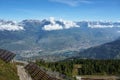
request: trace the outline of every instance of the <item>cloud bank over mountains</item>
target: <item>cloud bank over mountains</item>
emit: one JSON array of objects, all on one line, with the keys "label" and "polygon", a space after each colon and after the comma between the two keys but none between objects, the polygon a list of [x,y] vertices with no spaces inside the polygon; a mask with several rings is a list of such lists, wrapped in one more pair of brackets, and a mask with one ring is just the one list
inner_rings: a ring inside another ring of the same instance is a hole
[{"label": "cloud bank over mountains", "polygon": [[[75,27],[80,27],[80,26],[76,24],[76,23],[72,21],[68,21],[60,19],[58,24],[57,21],[53,18],[55,17],[50,17],[49,21],[51,21],[49,22],[52,24],[44,25],[43,30],[51,31],[52,30],[56,30],[67,29]],[[59,24],[60,23],[62,24]]]},{"label": "cloud bank over mountains", "polygon": [[110,22],[88,22],[88,27],[93,28],[107,28],[120,27],[120,22],[114,22],[116,23]]},{"label": "cloud bank over mountains", "polygon": [[[5,31],[3,30],[12,31],[25,30],[24,28],[24,24],[26,23],[28,24],[26,25],[33,24],[37,24],[35,23],[39,24],[40,25],[37,25],[41,27],[38,27],[45,31],[61,30],[65,29],[76,28],[82,27],[95,28],[109,28],[120,27],[120,22],[111,22],[107,21],[109,22],[105,21],[79,21],[77,22],[65,20],[61,19],[57,20],[53,17],[48,18],[50,19],[46,19],[39,21],[41,20],[24,20],[20,22],[16,23],[17,22],[10,21],[0,20],[0,31]],[[30,23],[27,23],[28,21]]]},{"label": "cloud bank over mountains", "polygon": [[16,23],[12,21],[8,21],[0,20],[0,30],[2,31],[6,30],[11,31],[23,30],[24,28]]},{"label": "cloud bank over mountains", "polygon": [[48,30],[46,31],[55,30],[60,30],[64,28],[60,25],[58,24],[57,24],[53,17],[49,17],[51,18],[49,20],[51,24],[45,25],[44,24],[43,30]]}]

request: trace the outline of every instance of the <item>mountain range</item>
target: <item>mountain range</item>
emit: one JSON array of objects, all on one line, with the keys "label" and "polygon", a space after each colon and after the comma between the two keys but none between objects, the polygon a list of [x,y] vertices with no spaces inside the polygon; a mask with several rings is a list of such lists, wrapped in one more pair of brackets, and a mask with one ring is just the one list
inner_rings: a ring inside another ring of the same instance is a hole
[{"label": "mountain range", "polygon": [[52,16],[50,19],[36,20],[24,20],[19,22],[0,20],[0,48],[9,50],[15,52],[17,55],[16,59],[33,58],[47,58],[44,56],[55,55],[61,55],[67,57],[76,56],[76,54],[85,49],[103,44],[109,42],[116,40],[120,35],[120,22],[100,21],[70,21],[61,19],[59,20],[55,20]]}]

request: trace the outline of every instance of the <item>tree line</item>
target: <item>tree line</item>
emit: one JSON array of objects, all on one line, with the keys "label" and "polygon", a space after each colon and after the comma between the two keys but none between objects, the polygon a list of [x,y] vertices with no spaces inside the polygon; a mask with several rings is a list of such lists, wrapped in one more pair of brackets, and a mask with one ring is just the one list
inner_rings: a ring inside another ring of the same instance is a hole
[{"label": "tree line", "polygon": [[[56,62],[46,62],[42,60],[39,60],[35,62],[40,66],[42,66],[52,70],[52,71],[56,71],[62,73],[60,74],[64,74],[68,76],[73,76],[74,71],[77,70],[76,76],[77,75],[120,75],[120,60],[101,60],[85,59],[69,59],[71,60],[67,60]],[[78,65],[82,67],[75,67],[75,65]]]}]

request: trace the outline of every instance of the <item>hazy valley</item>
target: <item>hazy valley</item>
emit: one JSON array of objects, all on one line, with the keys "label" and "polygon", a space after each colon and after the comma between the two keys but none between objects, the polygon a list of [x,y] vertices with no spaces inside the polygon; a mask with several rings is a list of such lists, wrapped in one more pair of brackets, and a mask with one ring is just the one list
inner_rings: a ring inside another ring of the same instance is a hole
[{"label": "hazy valley", "polygon": [[[85,49],[103,44],[109,42],[116,40],[119,37],[120,33],[120,22],[111,22],[93,21],[80,21],[76,22],[70,21],[60,20],[56,20],[53,18],[49,18],[51,19],[37,20],[24,20],[20,22],[16,23],[12,21],[10,21],[0,20],[0,26],[1,24],[0,31],[0,48],[6,49],[15,52],[17,55],[16,59],[23,59],[30,58],[32,59],[37,58],[39,59],[49,57],[48,59],[51,59],[55,56],[62,56],[63,59],[68,58],[73,56],[77,56],[77,54],[81,51]],[[12,28],[10,27],[11,25],[12,27]],[[52,54],[52,58],[51,57]]]}]

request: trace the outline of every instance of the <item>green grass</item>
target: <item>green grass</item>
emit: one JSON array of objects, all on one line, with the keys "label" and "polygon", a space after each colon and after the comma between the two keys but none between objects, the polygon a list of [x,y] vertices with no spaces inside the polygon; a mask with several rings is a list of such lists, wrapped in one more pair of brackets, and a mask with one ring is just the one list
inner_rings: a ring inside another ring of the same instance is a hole
[{"label": "green grass", "polygon": [[13,63],[5,63],[4,61],[0,60],[0,80],[19,80],[19,78],[17,74],[17,69],[15,64]]}]

